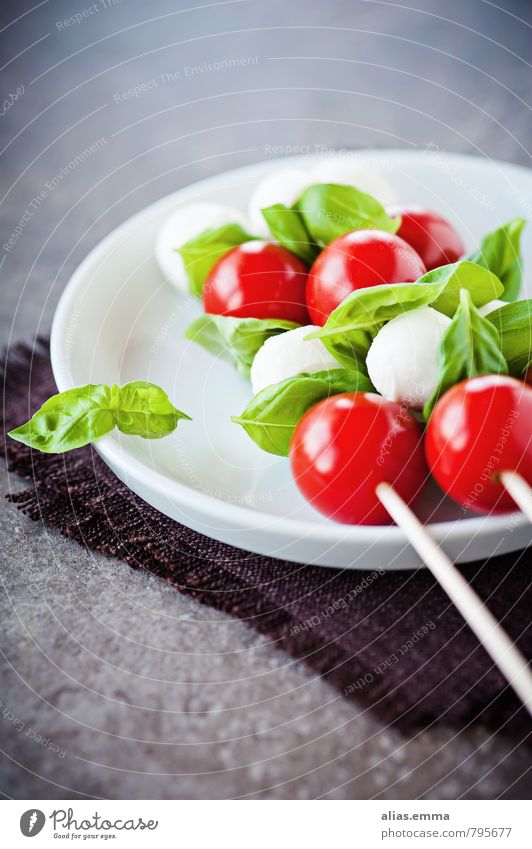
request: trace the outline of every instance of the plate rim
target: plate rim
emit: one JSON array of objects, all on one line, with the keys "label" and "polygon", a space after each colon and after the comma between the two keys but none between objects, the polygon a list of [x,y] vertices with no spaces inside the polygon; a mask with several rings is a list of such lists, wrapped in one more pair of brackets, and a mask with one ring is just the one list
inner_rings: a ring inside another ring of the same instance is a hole
[{"label": "plate rim", "polygon": [[[396,525],[353,525],[338,523],[327,525],[315,525],[311,521],[279,516],[226,501],[192,488],[153,468],[123,450],[121,440],[106,435],[92,446],[111,469],[118,467],[127,475],[133,472],[136,480],[161,492],[164,496],[174,495],[177,503],[198,510],[202,514],[226,523],[227,518],[241,530],[263,529],[274,522],[276,537],[312,537],[322,543],[348,542],[350,537],[361,543],[374,542],[376,533],[391,544],[399,545],[408,543],[405,533]],[[222,172],[187,185],[163,196],[134,213],[114,228],[95,245],[74,270],[61,294],[53,316],[50,337],[50,355],[53,375],[60,392],[75,387],[69,364],[69,352],[63,349],[64,331],[69,319],[69,309],[88,270],[97,265],[112,244],[144,217],[158,214],[164,207],[185,203],[200,190],[208,190],[226,182],[229,176],[242,177],[285,165],[306,164],[322,160],[325,154],[306,154],[264,160]],[[492,533],[505,529],[511,516],[513,527],[526,525],[526,517],[517,511],[512,513],[474,515],[465,519],[455,519],[426,524],[438,542],[450,539],[458,542],[475,536],[488,521]],[[439,151],[438,155],[462,165],[492,164],[504,171],[525,172],[530,176],[532,169],[513,163],[468,154]],[[423,156],[423,151],[397,149],[353,149],[350,153],[382,158],[392,156],[407,160]]]}]

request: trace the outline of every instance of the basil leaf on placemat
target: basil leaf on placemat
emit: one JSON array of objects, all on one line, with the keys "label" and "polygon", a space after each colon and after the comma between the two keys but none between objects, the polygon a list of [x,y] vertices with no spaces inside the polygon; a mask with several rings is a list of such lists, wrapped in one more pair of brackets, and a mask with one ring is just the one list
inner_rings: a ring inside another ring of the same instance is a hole
[{"label": "basil leaf on placemat", "polygon": [[490,313],[486,317],[499,331],[502,352],[507,362],[510,374],[520,376],[532,360],[532,299],[527,299],[508,304]]},{"label": "basil leaf on placemat", "polygon": [[118,391],[117,403],[114,409],[115,423],[120,431],[129,435],[135,435],[150,439],[162,438],[172,432],[180,419],[190,419],[190,417],[175,408],[170,401],[165,391],[157,385],[142,381],[133,381],[122,386]]},{"label": "basil leaf on placemat", "polygon": [[301,326],[294,322],[278,319],[241,318],[211,314],[205,314],[196,319],[186,330],[185,337],[203,346],[207,350],[235,367],[241,376],[248,377],[255,354],[268,338],[283,332],[294,329]]},{"label": "basil leaf on placemat", "polygon": [[303,373],[267,387],[252,398],[241,415],[232,417],[232,421],[241,425],[256,444],[262,449],[270,453],[284,456],[288,456],[291,437],[297,424],[306,411],[325,398],[345,392],[362,391],[375,391],[368,377],[355,371],[344,369],[333,369],[312,374]]},{"label": "basil leaf on placemat", "polygon": [[317,184],[307,188],[294,206],[300,212],[307,230],[315,243],[321,246],[325,246],[345,233],[360,229],[379,229],[395,234],[400,226],[400,218],[392,219],[386,212],[383,206],[373,197],[351,186],[332,184]]},{"label": "basil leaf on placemat", "polygon": [[500,347],[499,334],[495,327],[486,317],[482,317],[473,303],[470,292],[464,288],[460,293],[460,304],[452,321],[442,338],[439,354],[440,376],[438,387],[424,407],[423,414],[428,419],[439,397],[455,384],[464,379],[483,374],[508,374],[508,367]]},{"label": "basil leaf on placemat", "polygon": [[109,387],[101,384],[89,384],[82,387],[69,390],[54,396],[47,400],[28,422],[13,430],[8,434],[14,439],[46,453],[58,453],[80,447],[96,440],[113,430],[115,423],[111,407],[111,391]]},{"label": "basil leaf on placemat", "polygon": [[187,415],[174,408],[163,390],[151,383],[136,381],[122,387],[91,384],[60,393],[47,400],[28,422],[9,432],[9,436],[16,440],[45,453],[62,453],[94,442],[117,427],[124,433],[149,438],[159,438],[172,432],[180,419],[190,419]]},{"label": "basil leaf on placemat", "polygon": [[207,229],[177,249],[183,260],[189,283],[189,289],[192,294],[199,298],[201,297],[204,283],[210,271],[216,262],[231,249],[255,238],[244,230],[239,224],[228,224],[215,228]]},{"label": "basil leaf on placemat", "polygon": [[517,298],[521,286],[522,270],[522,261],[520,249],[520,237],[527,220],[517,216],[499,228],[483,237],[478,249],[466,258],[487,268],[499,277],[504,287],[504,293],[501,298],[510,302]]},{"label": "basil leaf on placemat", "polygon": [[306,228],[303,218],[297,209],[287,207],[282,204],[276,204],[261,210],[272,235],[277,242],[298,256],[310,266],[316,258],[320,249],[314,244]]}]

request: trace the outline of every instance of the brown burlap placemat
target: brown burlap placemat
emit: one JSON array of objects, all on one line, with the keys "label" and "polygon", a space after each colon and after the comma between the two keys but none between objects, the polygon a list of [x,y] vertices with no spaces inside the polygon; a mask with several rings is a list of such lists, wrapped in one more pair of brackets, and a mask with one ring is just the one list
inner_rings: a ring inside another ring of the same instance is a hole
[{"label": "brown burlap placemat", "polygon": [[[152,573],[204,603],[241,619],[327,679],[344,697],[356,700],[361,709],[375,710],[383,720],[407,728],[438,720],[459,726],[480,716],[497,726],[518,727],[521,738],[527,729],[527,717],[496,668],[427,570],[397,572],[337,570],[292,564],[229,547],[181,526],[147,505],[123,485],[90,447],[59,456],[40,454],[4,436],[1,447],[10,472],[23,478],[27,485],[9,499],[34,520],[43,522],[78,543]],[[530,553],[522,552],[468,565],[463,572],[528,658],[532,656]],[[47,342],[40,340],[33,346],[14,346],[3,361],[3,423],[5,431],[26,420],[56,390],[50,366]]]}]

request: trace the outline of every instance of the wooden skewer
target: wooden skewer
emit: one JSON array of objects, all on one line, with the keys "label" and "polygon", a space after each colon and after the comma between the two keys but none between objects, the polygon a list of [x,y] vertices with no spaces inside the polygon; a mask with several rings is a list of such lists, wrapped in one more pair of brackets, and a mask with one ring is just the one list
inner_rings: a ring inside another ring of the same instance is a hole
[{"label": "wooden skewer", "polygon": [[532,490],[526,481],[518,472],[512,471],[504,471],[500,473],[500,480],[520,509],[523,512],[530,522],[532,522]]},{"label": "wooden skewer", "polygon": [[532,716],[532,674],[524,657],[516,647],[503,629],[451,561],[435,542],[425,527],[394,489],[388,483],[380,483],[376,489],[376,494],[398,526],[403,530],[412,545],[458,609],[486,650],[528,710]]}]

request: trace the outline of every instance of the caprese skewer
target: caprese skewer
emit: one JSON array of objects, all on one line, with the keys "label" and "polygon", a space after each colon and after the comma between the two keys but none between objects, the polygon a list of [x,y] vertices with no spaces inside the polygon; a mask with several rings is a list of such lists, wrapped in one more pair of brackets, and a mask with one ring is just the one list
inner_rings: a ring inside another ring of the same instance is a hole
[{"label": "caprese skewer", "polygon": [[[473,486],[479,449],[454,461],[450,440],[441,448],[443,425],[463,401],[459,432],[452,445],[463,444],[468,426],[465,408],[485,440],[491,428],[481,424],[484,415],[491,424],[504,415],[504,386],[524,387],[522,379],[532,360],[532,301],[514,301],[519,272],[519,239],[524,221],[516,218],[484,238],[478,250],[465,257],[465,246],[455,226],[439,213],[413,204],[394,205],[385,180],[375,173],[363,172],[354,160],[337,158],[323,161],[310,172],[288,167],[266,176],[253,190],[248,211],[250,225],[241,213],[228,207],[198,203],[176,212],[161,230],[156,253],[165,272],[181,290],[187,274],[191,293],[201,296],[205,313],[191,325],[186,336],[235,364],[240,373],[250,378],[254,399],[236,420],[258,444],[275,453],[288,454],[292,434],[291,462],[299,487],[314,505],[338,521],[366,524],[389,521],[374,491],[380,481],[394,482],[410,504],[430,473],[448,495],[470,510],[512,510],[517,502],[508,492],[515,491],[523,505],[523,481],[516,483],[517,468],[497,469],[497,484],[484,485],[482,495],[466,495]],[[488,413],[481,393],[463,389],[464,379],[498,374],[499,385],[490,401],[498,414]],[[352,470],[367,468],[363,496],[358,495]],[[515,430],[528,438],[531,416],[523,416]],[[342,421],[342,439],[334,440],[331,435],[336,421]],[[369,394],[348,396],[361,388],[375,390]],[[380,445],[376,462],[372,445]]]}]

